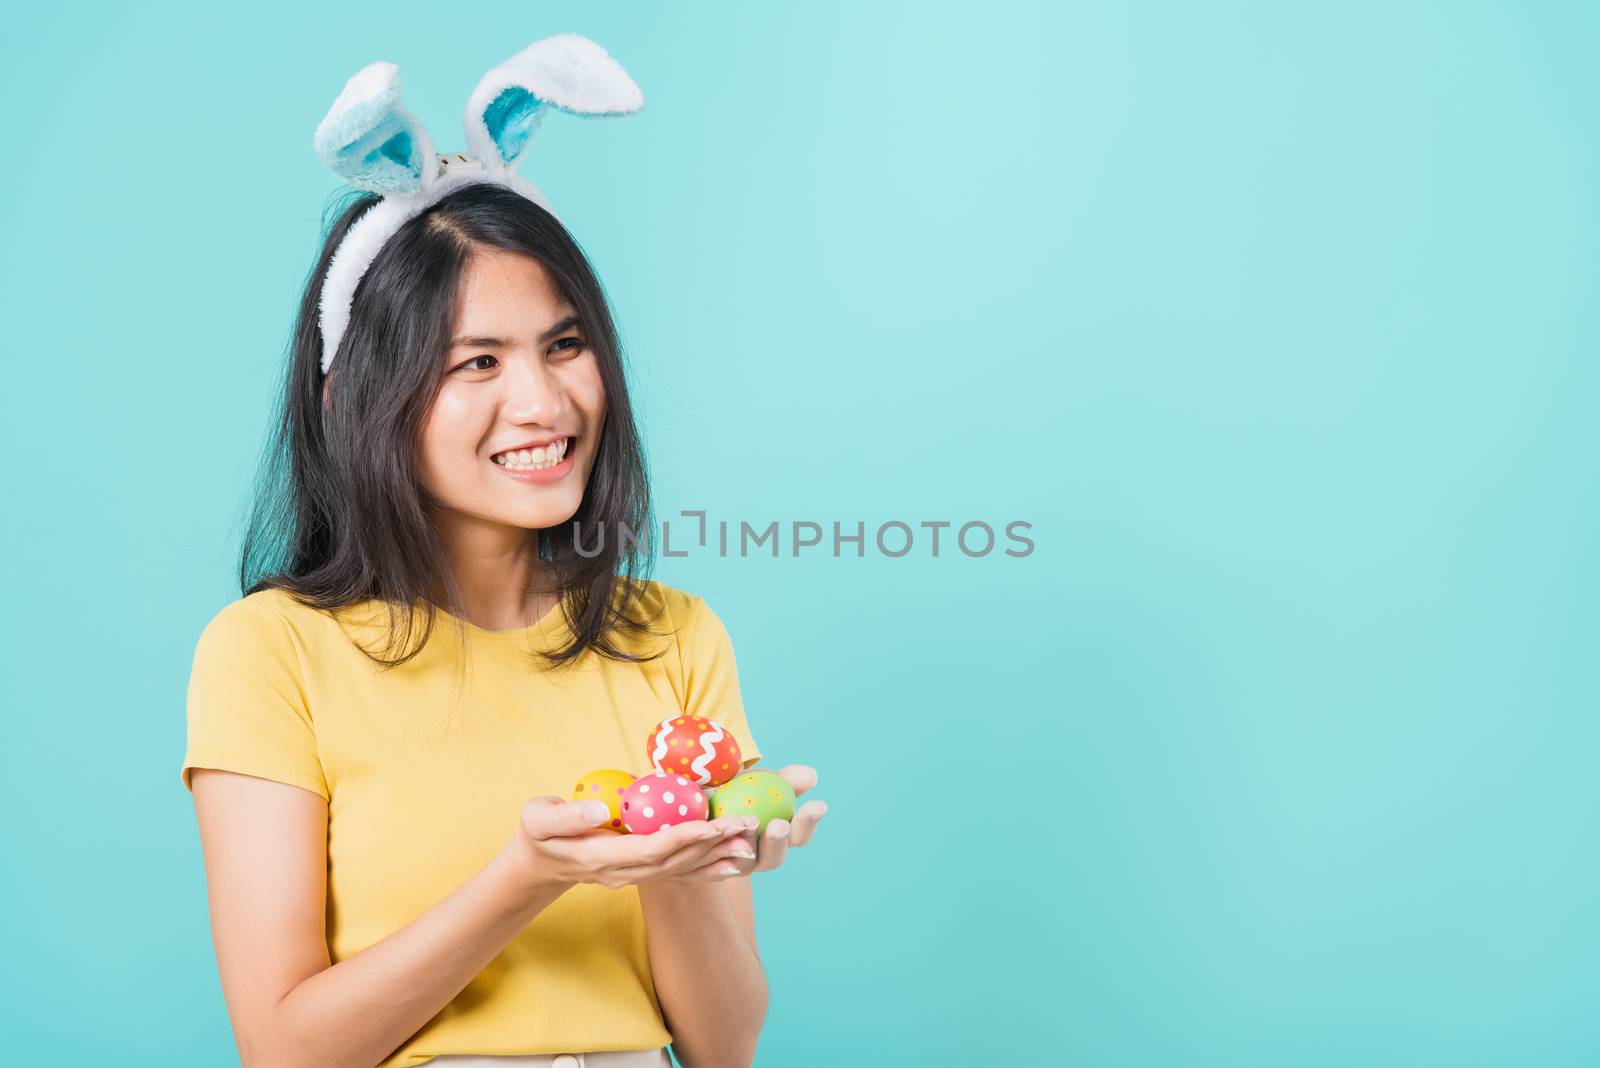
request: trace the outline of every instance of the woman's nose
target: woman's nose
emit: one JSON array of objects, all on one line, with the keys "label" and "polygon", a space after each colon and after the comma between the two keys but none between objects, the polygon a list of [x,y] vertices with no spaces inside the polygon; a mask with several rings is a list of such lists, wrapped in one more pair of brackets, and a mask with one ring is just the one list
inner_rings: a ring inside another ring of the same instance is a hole
[{"label": "woman's nose", "polygon": [[529,419],[539,417],[552,417],[558,414],[563,402],[563,394],[558,380],[544,361],[511,360],[509,373],[503,378],[507,385],[507,394],[505,401],[508,416],[514,419]]}]

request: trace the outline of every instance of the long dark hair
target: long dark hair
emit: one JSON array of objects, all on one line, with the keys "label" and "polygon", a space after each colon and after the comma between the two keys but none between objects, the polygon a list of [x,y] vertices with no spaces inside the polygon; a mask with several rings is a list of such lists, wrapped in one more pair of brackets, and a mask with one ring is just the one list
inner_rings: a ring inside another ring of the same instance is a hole
[{"label": "long dark hair", "polygon": [[[393,668],[425,648],[441,605],[458,618],[465,615],[439,532],[429,515],[435,504],[417,477],[415,443],[442,381],[460,278],[475,249],[490,248],[531,256],[544,266],[575,309],[585,338],[598,363],[608,404],[595,459],[579,509],[568,523],[532,532],[573,640],[557,650],[536,654],[548,665],[566,664],[590,649],[619,661],[654,659],[629,652],[618,637],[649,631],[650,620],[632,616],[654,560],[653,523],[645,459],[627,390],[617,330],[602,286],[578,243],[548,211],[513,191],[493,183],[473,183],[450,193],[403,225],[380,249],[355,292],[350,319],[327,377],[331,404],[324,405],[318,301],[331,257],[353,223],[379,199],[369,192],[338,206],[300,301],[278,410],[262,461],[240,561],[239,580],[243,595],[278,587],[317,609],[334,610],[376,598],[389,604],[389,654],[410,647],[392,660],[362,647],[373,660]],[[412,642],[417,606],[424,612],[421,639]]]}]

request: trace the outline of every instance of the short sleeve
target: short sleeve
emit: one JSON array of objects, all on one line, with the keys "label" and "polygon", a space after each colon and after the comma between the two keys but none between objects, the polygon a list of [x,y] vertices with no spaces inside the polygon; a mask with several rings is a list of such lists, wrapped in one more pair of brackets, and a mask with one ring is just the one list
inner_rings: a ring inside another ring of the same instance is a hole
[{"label": "short sleeve", "polygon": [[701,598],[691,596],[688,617],[679,634],[685,681],[684,712],[716,721],[733,734],[740,746],[743,768],[749,768],[759,763],[762,754],[750,728],[744,709],[731,639],[722,621]]},{"label": "short sleeve", "polygon": [[305,696],[298,653],[287,623],[269,608],[248,597],[229,604],[210,621],[198,639],[187,692],[187,748],[181,772],[183,785],[192,792],[191,769],[198,767],[228,770],[302,787],[328,799],[329,793],[319,756],[313,722]]}]

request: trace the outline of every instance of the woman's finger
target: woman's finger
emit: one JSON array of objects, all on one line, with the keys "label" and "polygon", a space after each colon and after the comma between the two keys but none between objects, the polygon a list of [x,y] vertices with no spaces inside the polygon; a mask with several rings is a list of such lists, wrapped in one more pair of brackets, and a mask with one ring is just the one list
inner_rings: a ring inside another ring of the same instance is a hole
[{"label": "woman's finger", "polygon": [[760,862],[761,852],[755,836],[760,821],[754,816],[745,818],[735,841],[728,842],[725,848],[717,852],[717,859],[690,874],[695,875],[706,872],[715,877],[740,877],[752,873]]},{"label": "woman's finger", "polygon": [[787,848],[792,831],[792,825],[788,820],[772,819],[767,825],[762,834],[757,857],[752,870],[758,872],[771,871],[781,866],[786,858]]},{"label": "woman's finger", "polygon": [[803,804],[797,809],[792,828],[787,843],[789,847],[802,847],[810,843],[816,832],[817,825],[828,809],[827,802],[811,801]]},{"label": "woman's finger", "polygon": [[682,879],[693,878],[733,877],[742,874],[741,865],[754,864],[754,860],[739,860],[719,853],[681,861],[675,859],[662,864],[615,869],[608,874],[619,877],[629,883],[637,883],[660,878]]},{"label": "woman's finger", "polygon": [[733,860],[718,860],[672,877],[681,881],[707,881],[718,882],[733,878],[739,878],[742,874]]},{"label": "woman's finger", "polygon": [[757,822],[756,817],[724,817],[709,824],[719,832],[715,837],[695,842],[689,846],[670,855],[656,866],[660,874],[692,870],[712,860],[722,859],[732,851],[741,851],[732,843],[732,839],[742,836],[749,825]]},{"label": "woman's finger", "polygon": [[711,847],[724,836],[724,828],[697,820],[662,828],[651,834],[621,834],[597,830],[585,835],[547,840],[543,845],[546,852],[570,863],[590,865],[597,870],[658,864],[680,849],[698,844]]},{"label": "woman's finger", "polygon": [[818,778],[816,770],[810,766],[799,764],[790,764],[776,772],[785,779],[798,797],[815,786]]},{"label": "woman's finger", "polygon": [[[731,844],[733,838],[740,837],[759,822],[755,817],[724,817],[702,826],[712,828],[713,836],[692,840],[680,848],[669,852],[658,860],[645,861],[613,867],[609,873],[635,881],[677,874],[716,864],[738,847]],[[665,834],[670,828],[664,828],[653,834],[639,837],[654,837]],[[750,851],[746,842],[745,851]]]}]

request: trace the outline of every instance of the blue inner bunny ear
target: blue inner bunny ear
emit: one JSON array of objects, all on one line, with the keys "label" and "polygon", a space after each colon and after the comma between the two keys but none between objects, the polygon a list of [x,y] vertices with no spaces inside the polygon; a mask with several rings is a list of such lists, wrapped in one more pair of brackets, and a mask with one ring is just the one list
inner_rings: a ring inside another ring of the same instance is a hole
[{"label": "blue inner bunny ear", "polygon": [[520,155],[528,139],[534,131],[547,108],[546,103],[531,92],[519,86],[505,88],[488,106],[483,115],[484,124],[499,151],[501,160],[514,160]]},{"label": "blue inner bunny ear", "polygon": [[421,187],[422,154],[411,130],[401,116],[391,114],[381,119],[378,125],[349,144],[337,149],[333,169],[354,186],[376,192],[411,192]]},{"label": "blue inner bunny ear", "polygon": [[553,108],[582,116],[617,116],[636,112],[644,105],[641,91],[626,73],[597,43],[574,34],[560,34],[537,41],[483,75],[469,97],[463,118],[469,151],[487,166],[512,167],[522,155],[545,114]]},{"label": "blue inner bunny ear", "polygon": [[419,122],[401,105],[398,70],[393,64],[379,62],[368,66],[351,78],[318,127],[313,141],[318,156],[335,174],[357,188],[382,194],[416,192],[429,184],[434,158],[431,140]]}]

